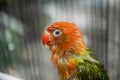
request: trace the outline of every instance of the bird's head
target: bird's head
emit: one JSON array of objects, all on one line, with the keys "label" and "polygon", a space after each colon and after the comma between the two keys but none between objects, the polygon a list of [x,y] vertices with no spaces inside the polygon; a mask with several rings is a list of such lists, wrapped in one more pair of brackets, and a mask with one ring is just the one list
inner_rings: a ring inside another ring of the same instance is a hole
[{"label": "bird's head", "polygon": [[54,48],[52,47],[57,47],[57,49],[63,50],[67,50],[72,49],[72,50],[76,49],[76,50],[80,49],[81,50],[84,46],[85,48],[85,44],[83,40],[82,34],[80,30],[74,23],[66,22],[56,22],[54,23],[48,27],[44,33],[43,32],[42,41],[43,45],[49,45],[47,46]]}]

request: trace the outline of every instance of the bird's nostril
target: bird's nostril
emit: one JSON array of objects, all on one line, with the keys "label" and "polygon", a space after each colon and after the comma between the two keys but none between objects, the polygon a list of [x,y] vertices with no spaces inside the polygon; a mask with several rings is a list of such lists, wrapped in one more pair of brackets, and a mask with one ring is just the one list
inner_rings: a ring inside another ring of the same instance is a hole
[{"label": "bird's nostril", "polygon": [[51,41],[47,41],[47,44],[51,43],[49,42]]},{"label": "bird's nostril", "polygon": [[47,41],[47,45],[50,46],[54,45],[53,44],[52,41]]}]

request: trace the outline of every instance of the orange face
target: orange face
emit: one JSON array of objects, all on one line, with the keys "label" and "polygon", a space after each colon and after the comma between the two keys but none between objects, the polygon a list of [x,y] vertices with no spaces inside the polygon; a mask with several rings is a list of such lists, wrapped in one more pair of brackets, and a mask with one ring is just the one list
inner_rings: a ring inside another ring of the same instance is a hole
[{"label": "orange face", "polygon": [[[80,33],[79,27],[78,29],[75,24],[67,22],[57,22],[48,27],[46,31],[44,33],[42,37],[42,41],[43,45],[54,46],[54,45],[59,46],[66,46],[73,42],[74,42],[75,38],[78,37],[78,33]],[[79,37],[82,37],[80,34]]]},{"label": "orange face", "polygon": [[80,30],[75,24],[67,22],[58,22],[54,23],[48,27],[46,31],[43,33],[42,40],[43,45],[47,45],[49,46],[51,51],[52,51],[52,55],[51,59],[54,64],[57,65],[59,71],[62,76],[67,80],[68,80],[68,79],[71,75],[71,71],[72,73],[72,74],[76,74],[75,61],[71,59],[70,61],[69,59],[69,63],[66,63],[66,67],[67,68],[63,67],[63,64],[61,60],[63,58],[67,58],[72,55],[75,54],[80,54],[80,53],[85,46],[85,44],[83,40],[82,33],[81,34]]}]

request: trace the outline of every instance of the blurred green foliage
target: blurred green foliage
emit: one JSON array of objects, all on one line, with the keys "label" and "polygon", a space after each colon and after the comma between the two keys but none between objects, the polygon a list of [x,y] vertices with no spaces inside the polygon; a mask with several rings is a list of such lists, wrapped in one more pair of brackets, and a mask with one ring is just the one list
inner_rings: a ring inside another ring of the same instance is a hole
[{"label": "blurred green foliage", "polygon": [[0,71],[5,70],[7,70],[3,68],[5,68],[11,64],[12,64],[11,56],[9,52],[8,51],[8,47],[7,42],[5,38],[1,38],[0,36]]},{"label": "blurred green foliage", "polygon": [[20,37],[18,33],[16,31],[9,27],[9,28],[6,29],[8,30],[2,31],[0,33],[0,71],[5,72],[6,72],[9,67],[15,67],[19,65],[22,59],[22,55],[21,57],[22,51],[22,47],[20,41]]},{"label": "blurred green foliage", "polygon": [[9,3],[9,2],[13,0],[0,0],[0,5],[5,5]]},{"label": "blurred green foliage", "polygon": [[40,2],[44,4],[49,3],[55,0],[39,0]]}]

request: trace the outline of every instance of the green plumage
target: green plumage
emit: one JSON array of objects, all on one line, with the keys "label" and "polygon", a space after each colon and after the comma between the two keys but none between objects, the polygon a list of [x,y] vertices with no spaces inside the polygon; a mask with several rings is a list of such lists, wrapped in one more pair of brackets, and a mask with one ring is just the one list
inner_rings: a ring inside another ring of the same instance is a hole
[{"label": "green plumage", "polygon": [[70,76],[72,77],[68,80],[109,80],[109,78],[108,78],[106,70],[105,70],[103,65],[97,60],[95,59],[93,54],[91,50],[89,48],[85,48],[83,53],[85,53],[79,56],[81,57],[75,56],[71,58],[76,58],[76,64],[77,76]]}]

